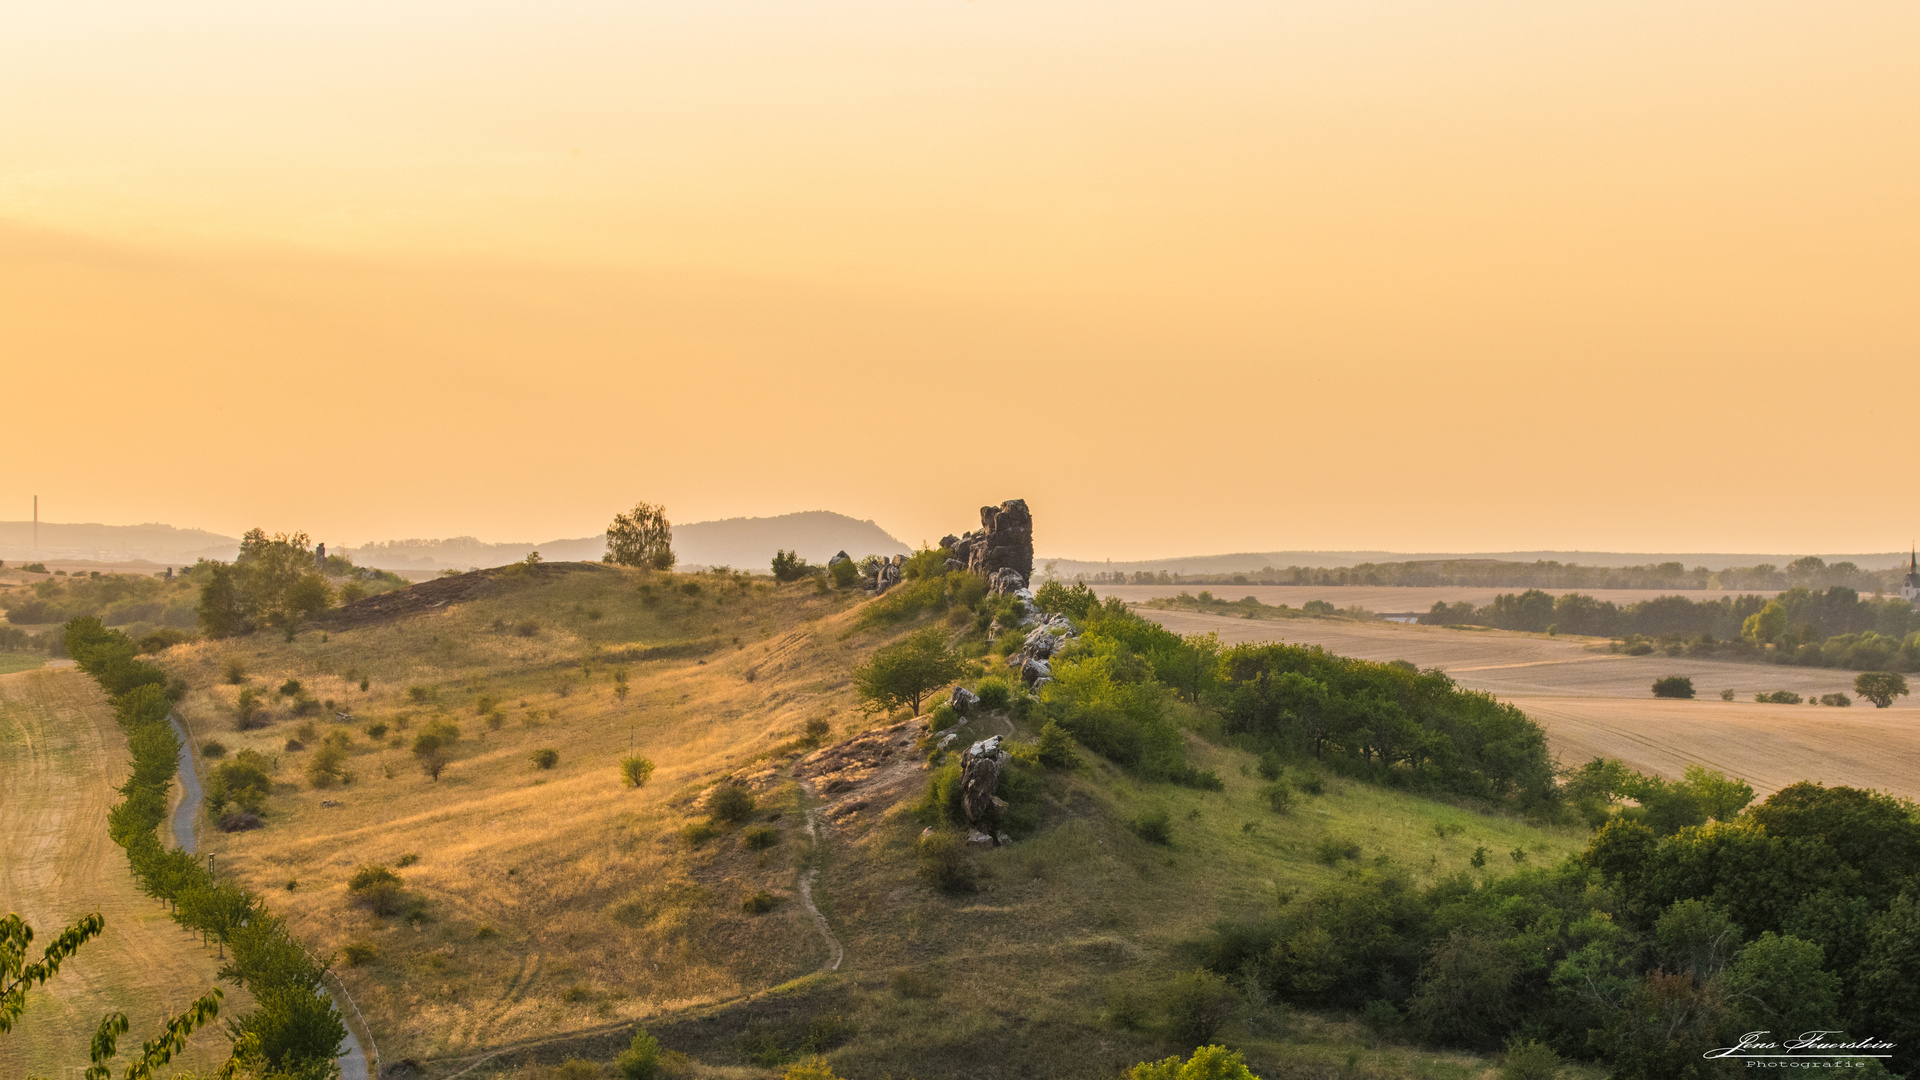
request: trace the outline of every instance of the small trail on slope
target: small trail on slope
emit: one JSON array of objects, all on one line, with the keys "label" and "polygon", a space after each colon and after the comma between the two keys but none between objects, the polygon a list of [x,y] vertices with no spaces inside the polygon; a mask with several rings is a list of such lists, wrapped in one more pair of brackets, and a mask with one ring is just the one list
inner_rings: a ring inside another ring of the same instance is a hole
[{"label": "small trail on slope", "polygon": [[[818,971],[822,973],[839,970],[844,958],[844,948],[831,929],[830,925],[814,901],[812,887],[819,869],[811,866],[800,879],[800,895],[804,906],[814,921],[828,949],[830,960]],[[817,806],[809,806],[805,813],[807,834],[817,849],[824,841]],[[805,784],[801,784],[802,792],[810,796]]]}]

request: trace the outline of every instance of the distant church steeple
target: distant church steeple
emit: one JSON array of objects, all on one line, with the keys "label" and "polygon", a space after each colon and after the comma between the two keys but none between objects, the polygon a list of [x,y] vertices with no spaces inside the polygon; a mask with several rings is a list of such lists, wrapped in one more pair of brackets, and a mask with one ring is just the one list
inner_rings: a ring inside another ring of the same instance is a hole
[{"label": "distant church steeple", "polygon": [[1917,606],[1920,606],[1920,549],[1910,549],[1910,561],[1909,572],[1906,576],[1901,592],[1902,598]]}]

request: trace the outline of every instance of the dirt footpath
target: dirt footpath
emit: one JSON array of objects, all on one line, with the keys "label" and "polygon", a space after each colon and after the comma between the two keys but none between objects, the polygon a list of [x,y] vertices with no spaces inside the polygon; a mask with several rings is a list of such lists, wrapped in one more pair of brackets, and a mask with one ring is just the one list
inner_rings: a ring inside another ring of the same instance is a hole
[{"label": "dirt footpath", "polygon": [[[83,947],[45,988],[31,993],[21,1024],[0,1043],[0,1076],[66,1076],[72,1067],[86,1065],[88,1043],[103,1013],[124,1010],[132,1025],[121,1046],[133,1050],[156,1033],[161,1021],[215,984],[216,956],[169,920],[160,904],[138,892],[121,851],[107,836],[107,815],[127,774],[125,742],[96,686],[78,670],[65,667],[0,676],[0,866],[0,911],[20,913],[36,930],[36,949],[76,918],[96,909],[106,917],[106,931]],[[225,1059],[228,1042],[215,1030],[202,1030],[175,1066],[209,1069]],[[227,1009],[251,1007],[244,994],[227,985]]]}]

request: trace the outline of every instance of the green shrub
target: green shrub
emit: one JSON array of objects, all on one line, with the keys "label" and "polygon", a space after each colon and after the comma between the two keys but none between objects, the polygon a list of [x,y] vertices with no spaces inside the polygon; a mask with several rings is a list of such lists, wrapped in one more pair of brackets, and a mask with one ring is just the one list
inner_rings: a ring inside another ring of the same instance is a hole
[{"label": "green shrub", "polygon": [[714,789],[708,800],[708,810],[713,821],[731,824],[739,824],[751,818],[758,806],[754,795],[744,786],[731,782],[725,782]]},{"label": "green shrub", "polygon": [[636,1028],[628,1047],[616,1059],[616,1066],[624,1080],[654,1080],[659,1071],[661,1060],[661,1052],[658,1042],[642,1028]]},{"label": "green shrub", "polygon": [[375,961],[379,956],[377,947],[372,942],[358,941],[349,943],[342,950],[343,958],[348,967],[358,967]]},{"label": "green shrub", "polygon": [[943,731],[956,725],[960,719],[959,715],[949,702],[941,701],[933,706],[928,714],[930,719],[930,729],[935,732]]},{"label": "green shrub", "polygon": [[1108,992],[1101,1018],[1110,1025],[1129,1031],[1139,1031],[1145,1029],[1152,1020],[1151,997],[1142,991],[1136,982],[1129,978],[1123,978]]},{"label": "green shrub", "polygon": [[536,769],[543,770],[550,770],[557,766],[560,756],[555,748],[541,748],[535,750],[529,755],[529,759]]},{"label": "green shrub", "polygon": [[1037,761],[1047,768],[1062,769],[1071,768],[1076,762],[1071,734],[1052,720],[1048,720],[1042,727],[1037,744]]},{"label": "green shrub", "polygon": [[1297,776],[1294,782],[1296,788],[1309,795],[1316,796],[1322,795],[1325,790],[1325,783],[1321,774],[1316,771],[1308,771]]},{"label": "green shrub", "polygon": [[826,718],[816,717],[807,721],[804,730],[806,739],[810,744],[818,745],[826,741],[831,733],[831,724]]},{"label": "green shrub", "polygon": [[621,773],[623,781],[626,785],[635,788],[643,787],[648,781],[655,770],[655,765],[650,759],[640,756],[631,756],[623,759],[621,763]]},{"label": "green shrub", "polygon": [[201,745],[201,752],[204,757],[215,759],[224,758],[228,751],[227,747],[216,740],[209,740]]},{"label": "green shrub", "polygon": [[363,729],[370,739],[378,740],[384,737],[389,730],[389,726],[384,722],[374,722],[366,725]]},{"label": "green shrub", "polygon": [[229,660],[225,666],[225,672],[224,677],[226,682],[231,685],[243,685],[247,679],[247,673],[242,660],[235,658]]},{"label": "green shrub", "polygon": [[1558,1054],[1548,1046],[1533,1040],[1520,1041],[1516,1039],[1507,1044],[1500,1068],[1499,1080],[1554,1080],[1560,1074],[1560,1059]]},{"label": "green shrub", "polygon": [[682,839],[691,847],[698,847],[719,835],[719,830],[707,822],[695,822],[682,829],[681,834]]},{"label": "green shrub", "polygon": [[1269,781],[1278,781],[1283,774],[1284,770],[1284,762],[1278,752],[1269,750],[1260,755],[1256,767],[1258,773],[1262,779]]},{"label": "green shrub", "polygon": [[859,573],[857,564],[853,560],[849,559],[831,565],[827,570],[833,587],[841,589],[853,588],[859,582]]},{"label": "green shrub", "polygon": [[1195,970],[1170,980],[1162,990],[1162,1001],[1170,1036],[1181,1045],[1200,1046],[1209,1043],[1222,1027],[1234,1019],[1240,1009],[1241,997],[1224,978],[1203,969]]},{"label": "green shrub", "polygon": [[1797,693],[1786,690],[1776,690],[1768,692],[1760,692],[1755,695],[1755,701],[1759,703],[1770,703],[1796,705],[1802,703],[1803,697]]},{"label": "green shrub", "polygon": [[903,998],[928,1000],[938,998],[942,991],[942,981],[931,973],[910,969],[898,969],[889,976],[889,986],[895,994]]},{"label": "green shrub", "polygon": [[1830,693],[1820,696],[1819,703],[1824,706],[1841,707],[1851,707],[1852,699],[1844,693]]},{"label": "green shrub", "polygon": [[1695,695],[1695,689],[1691,679],[1685,676],[1673,675],[1655,680],[1651,687],[1653,696],[1663,698],[1692,699]]},{"label": "green shrub", "polygon": [[1290,809],[1291,795],[1291,787],[1283,780],[1277,780],[1261,788],[1260,795],[1275,813],[1285,813]]},{"label": "green shrub", "polygon": [[[1156,1062],[1145,1062],[1135,1065],[1123,1080],[1258,1080],[1245,1064],[1242,1053],[1217,1045],[1196,1047],[1189,1059],[1184,1063],[1175,1055]],[[1354,1059],[1350,1053],[1349,1069]]]},{"label": "green shrub", "polygon": [[990,711],[1006,711],[1013,700],[1013,685],[1010,680],[1002,676],[994,676],[982,680],[976,689],[976,693],[980,700],[980,707]]},{"label": "green shrub", "polygon": [[1483,846],[1478,846],[1472,854],[1469,860],[1471,866],[1477,869],[1484,868],[1488,860],[1489,852],[1487,848]]},{"label": "green shrub", "polygon": [[771,825],[763,825],[746,829],[742,835],[743,845],[752,850],[762,850],[770,848],[778,844],[781,838],[778,828]]},{"label": "green shrub", "polygon": [[1334,865],[1343,860],[1358,860],[1361,854],[1361,848],[1358,843],[1346,838],[1332,835],[1322,837],[1315,845],[1315,858],[1320,862],[1327,865]]},{"label": "green shrub", "polygon": [[403,868],[415,865],[419,863],[420,857],[418,853],[404,853],[396,861],[396,865]]},{"label": "green shrub", "polygon": [[599,1080],[603,1075],[600,1065],[587,1059],[573,1058],[552,1067],[546,1074],[548,1080]]},{"label": "green shrub", "polygon": [[297,679],[288,678],[278,689],[280,696],[291,697],[299,695],[303,688],[302,683]]},{"label": "green shrub", "polygon": [[775,907],[777,902],[775,897],[767,891],[761,890],[750,895],[742,901],[741,910],[747,914],[763,914],[770,911]]},{"label": "green shrub", "polygon": [[937,829],[923,835],[915,845],[919,873],[923,879],[940,891],[951,894],[974,891],[978,883],[978,872],[961,835],[951,830]]},{"label": "green shrub", "polygon": [[405,898],[401,879],[384,865],[369,864],[360,866],[348,881],[348,891],[354,902],[361,904],[377,915],[388,916],[401,911]]},{"label": "green shrub", "polygon": [[1131,821],[1129,827],[1140,838],[1150,843],[1166,846],[1171,845],[1170,812],[1164,807],[1157,807],[1146,810]]}]

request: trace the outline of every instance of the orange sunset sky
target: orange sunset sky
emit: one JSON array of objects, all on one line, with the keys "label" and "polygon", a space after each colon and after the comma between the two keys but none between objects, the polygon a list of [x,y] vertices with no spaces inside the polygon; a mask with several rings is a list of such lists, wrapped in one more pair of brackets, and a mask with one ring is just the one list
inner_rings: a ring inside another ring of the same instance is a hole
[{"label": "orange sunset sky", "polygon": [[675,521],[824,508],[873,519],[911,544],[968,526],[979,504],[1022,495],[1035,507],[1041,553],[1098,559],[1269,549],[1887,551],[1920,532],[1911,459],[1920,382],[1920,7],[1909,3],[1642,2],[882,3],[80,3],[0,8],[0,519],[24,519],[37,492],[48,520],[305,530],[335,543],[465,533],[499,541],[589,535],[636,498],[666,502]]}]

